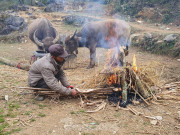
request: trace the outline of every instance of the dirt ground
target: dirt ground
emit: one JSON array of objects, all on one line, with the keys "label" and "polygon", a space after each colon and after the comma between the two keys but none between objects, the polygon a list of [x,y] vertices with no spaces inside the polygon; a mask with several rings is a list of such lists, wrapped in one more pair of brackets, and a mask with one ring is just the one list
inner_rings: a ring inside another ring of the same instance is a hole
[{"label": "dirt ground", "polygon": [[[105,108],[95,113],[87,113],[85,108],[80,107],[80,101],[79,97],[73,98],[68,97],[55,101],[48,98],[44,101],[40,102],[34,100],[32,94],[21,94],[24,93],[29,93],[30,91],[25,91],[18,88],[19,87],[27,87],[27,80],[28,72],[15,68],[0,64],[0,118],[3,118],[5,122],[1,122],[0,131],[4,123],[8,123],[0,134],[4,135],[4,133],[8,131],[12,134],[19,135],[61,135],[59,134],[68,135],[103,135],[105,134],[110,135],[114,134],[119,135],[141,135],[145,134],[156,135],[180,135],[180,101],[174,100],[151,101],[149,107],[142,103],[139,105],[131,106],[138,111],[148,116],[162,116],[162,120],[158,120],[156,125],[151,124],[151,120],[142,116],[137,116],[126,110],[120,110],[116,111],[114,106],[109,104],[108,101]],[[161,86],[167,83],[180,81],[180,62],[175,59],[164,56],[160,56],[141,51],[134,47],[130,47],[129,54],[127,58],[128,62],[132,63],[133,54],[136,54],[138,68],[151,66],[158,75],[156,85]],[[106,56],[106,50],[101,48],[97,48],[97,60],[96,67],[92,69],[86,69],[89,63],[89,50],[86,48],[80,48],[75,64],[76,68],[65,70],[66,75],[71,85],[82,89],[87,88],[91,88],[90,80],[99,74],[98,73],[102,70]],[[28,42],[19,44],[16,43],[12,44],[0,44],[0,57],[4,57],[10,60],[18,62],[23,62],[27,63],[37,47],[28,40]],[[74,28],[63,25],[61,21],[54,23],[53,24],[60,32],[70,34],[76,29]],[[149,30],[148,26],[142,24],[133,24],[138,26],[138,28],[145,28],[141,31],[150,31],[158,29],[154,26]],[[52,14],[41,14],[41,15],[47,17],[52,21],[53,19]],[[3,99],[6,94],[9,98],[8,102]],[[180,33],[177,28],[176,33]],[[58,14],[59,17],[64,15]],[[178,90],[177,95],[180,94]],[[172,31],[168,32],[172,34]],[[143,25],[143,27],[139,26]]]}]

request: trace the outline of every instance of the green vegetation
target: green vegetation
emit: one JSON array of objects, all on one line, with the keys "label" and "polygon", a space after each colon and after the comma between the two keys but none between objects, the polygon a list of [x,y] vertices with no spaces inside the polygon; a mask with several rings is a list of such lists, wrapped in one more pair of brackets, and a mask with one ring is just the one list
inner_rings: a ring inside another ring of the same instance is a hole
[{"label": "green vegetation", "polygon": [[[144,7],[153,8],[155,12],[159,12],[162,16],[162,21],[160,18],[159,22],[160,21],[163,23],[168,23],[172,22],[179,19],[176,19],[180,17],[180,13],[178,9],[179,9],[178,5],[178,1],[176,0],[148,0],[150,1],[142,0],[135,0],[131,1],[119,0],[105,0],[106,2],[104,3],[111,5],[109,6],[110,8],[111,14],[117,13],[118,12],[122,14],[129,15],[133,17],[139,17],[138,13],[143,10]],[[153,14],[155,15],[150,18],[152,22],[154,22],[158,21],[159,17],[157,14]],[[155,8],[153,7],[157,7],[160,9],[158,10]]]},{"label": "green vegetation", "polygon": [[39,104],[38,107],[39,105],[39,109],[45,109],[43,108],[47,107],[47,105]]},{"label": "green vegetation", "polygon": [[25,112],[25,115],[29,115],[33,112],[32,111],[29,111]]},{"label": "green vegetation", "polygon": [[3,123],[5,121],[4,116],[5,115],[0,115],[0,123]]},{"label": "green vegetation", "polygon": [[36,121],[36,120],[32,118],[31,120],[30,118],[30,122],[32,122]]},{"label": "green vegetation", "polygon": [[16,3],[12,0],[3,0],[1,1],[0,2],[0,10],[3,11],[8,9],[9,7],[14,5]]},{"label": "green vegetation", "polygon": [[[0,3],[0,10],[2,11],[6,10],[10,7],[14,5],[20,4],[30,5],[34,6],[35,4],[35,0],[23,0],[22,3],[19,2],[19,0],[1,0]],[[48,0],[38,0],[38,1],[44,3],[42,4],[47,4]]]},{"label": "green vegetation", "polygon": [[121,115],[122,114],[118,113],[114,115],[116,117],[120,117]]},{"label": "green vegetation", "polygon": [[148,39],[142,38],[144,39],[139,40],[139,42],[136,42],[136,38],[135,37],[132,41],[132,45],[135,46],[140,47],[141,49],[155,54],[166,55],[173,57],[179,57],[180,55],[180,47],[175,47],[175,46],[178,42],[179,39],[173,40],[175,41],[167,42],[163,42],[163,41],[158,43],[158,42],[160,39],[163,40],[161,36],[157,36],[156,34],[156,38]]},{"label": "green vegetation", "polygon": [[45,117],[46,115],[43,113],[41,112],[37,115],[41,117]]}]

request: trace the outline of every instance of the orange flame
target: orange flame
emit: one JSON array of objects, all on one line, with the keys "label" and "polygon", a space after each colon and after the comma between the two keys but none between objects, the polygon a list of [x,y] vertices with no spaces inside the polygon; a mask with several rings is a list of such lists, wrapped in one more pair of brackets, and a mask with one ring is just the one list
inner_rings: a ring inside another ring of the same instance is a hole
[{"label": "orange flame", "polygon": [[135,72],[137,72],[136,59],[136,57],[134,53],[133,60],[133,67],[132,67]]},{"label": "orange flame", "polygon": [[110,75],[110,76],[107,81],[108,83],[108,85],[115,84],[117,83],[117,76],[114,74]]},{"label": "orange flame", "polygon": [[106,37],[105,35],[105,40],[109,42],[111,46],[111,47],[115,47],[117,44],[118,43],[117,38],[117,33],[114,26],[111,22],[107,23],[106,26],[108,31]]}]

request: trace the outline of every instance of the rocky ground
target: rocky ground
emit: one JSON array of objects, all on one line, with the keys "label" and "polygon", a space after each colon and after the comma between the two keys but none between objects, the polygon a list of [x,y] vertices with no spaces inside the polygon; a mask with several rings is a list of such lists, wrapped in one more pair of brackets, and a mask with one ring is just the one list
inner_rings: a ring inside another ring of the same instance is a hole
[{"label": "rocky ground", "polygon": [[[151,119],[135,115],[129,111],[125,110],[118,110],[107,102],[106,108],[95,113],[87,113],[87,108],[80,108],[80,101],[79,97],[73,98],[63,98],[55,101],[48,98],[44,101],[40,102],[35,101],[33,96],[30,94],[22,94],[25,93],[30,93],[30,91],[24,91],[18,87],[27,87],[27,80],[28,72],[15,68],[0,64],[0,134],[35,135],[43,135],[48,134],[56,135],[63,134],[67,135],[71,134],[88,135],[104,134],[131,135],[140,135],[144,134],[161,135],[179,135],[180,131],[180,100],[162,100],[156,101],[154,100],[150,102],[150,106],[146,106],[145,104],[135,105],[130,105],[139,112],[143,113],[147,116],[161,116],[157,121],[153,122]],[[180,63],[177,59],[179,58],[174,59],[169,57],[152,54],[136,49],[138,48],[131,47],[129,56],[127,58],[128,62],[132,63],[133,54],[136,54],[138,68],[151,66],[158,75],[156,83],[159,87],[167,83],[180,81]],[[65,70],[68,79],[71,84],[79,88],[91,88],[91,85],[87,86],[89,82],[103,67],[106,54],[106,50],[98,48],[97,53],[97,60],[98,58],[97,66],[93,69],[86,69],[89,63],[89,52],[87,48],[81,48],[75,63],[76,68]],[[28,63],[32,53],[36,50],[36,46],[26,38],[27,42],[17,43],[0,43],[0,57],[4,57],[12,61]],[[60,33],[67,34],[72,34],[76,28],[75,26],[71,26],[65,25],[62,21],[65,15],[64,13],[43,13],[37,8],[35,16],[38,17],[45,17],[52,21],[53,25]],[[171,30],[164,30],[153,24],[135,23],[130,23],[130,25],[136,28],[138,33],[154,31],[161,33],[180,33],[180,30],[170,26]],[[27,19],[31,22],[32,20],[24,12],[20,12],[20,15]],[[5,95],[8,95],[8,101],[4,100]],[[175,95],[179,95],[179,91],[177,91]]]}]

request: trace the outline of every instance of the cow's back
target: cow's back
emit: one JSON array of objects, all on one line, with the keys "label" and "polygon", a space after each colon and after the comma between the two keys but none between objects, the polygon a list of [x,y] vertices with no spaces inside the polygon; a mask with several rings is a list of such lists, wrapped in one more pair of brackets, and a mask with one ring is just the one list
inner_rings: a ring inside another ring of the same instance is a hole
[{"label": "cow's back", "polygon": [[89,43],[91,40],[95,40],[97,42],[97,46],[102,47],[105,45],[104,48],[110,48],[108,47],[109,46],[105,47],[108,41],[108,39],[112,38],[112,37],[117,39],[118,41],[121,38],[125,39],[127,41],[129,37],[130,33],[130,28],[129,24],[122,20],[113,19],[109,19],[109,20],[93,22],[85,24],[81,30],[80,34],[82,35],[80,36],[86,38]]}]

